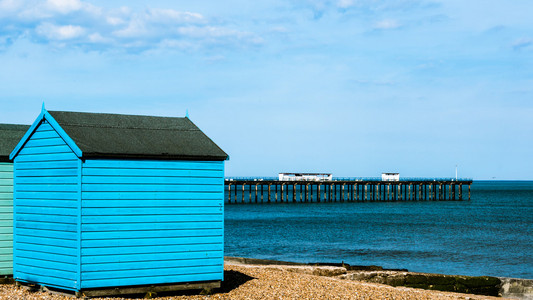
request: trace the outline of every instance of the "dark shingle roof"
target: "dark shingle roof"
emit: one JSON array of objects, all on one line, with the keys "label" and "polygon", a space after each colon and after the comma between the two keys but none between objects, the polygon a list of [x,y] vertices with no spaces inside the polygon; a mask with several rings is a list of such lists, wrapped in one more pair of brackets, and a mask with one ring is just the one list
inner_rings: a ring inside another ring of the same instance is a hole
[{"label": "dark shingle roof", "polygon": [[212,160],[223,160],[227,159],[227,154],[222,150],[194,124],[187,118],[165,117],[92,113],[49,111],[52,116],[80,149],[83,153],[83,157],[116,157],[139,158],[177,159]]},{"label": "dark shingle roof", "polygon": [[26,132],[30,127],[29,125],[0,124],[0,161],[4,162],[9,161],[9,156],[10,154],[22,138]]}]

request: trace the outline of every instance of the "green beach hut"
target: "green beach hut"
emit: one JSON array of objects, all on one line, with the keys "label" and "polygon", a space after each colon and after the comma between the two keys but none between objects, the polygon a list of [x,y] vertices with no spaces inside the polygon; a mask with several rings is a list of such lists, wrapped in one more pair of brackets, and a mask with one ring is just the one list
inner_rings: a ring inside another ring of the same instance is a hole
[{"label": "green beach hut", "polygon": [[9,159],[10,154],[29,128],[28,124],[26,125],[0,124],[0,276],[12,275],[13,255],[13,169],[13,164]]}]

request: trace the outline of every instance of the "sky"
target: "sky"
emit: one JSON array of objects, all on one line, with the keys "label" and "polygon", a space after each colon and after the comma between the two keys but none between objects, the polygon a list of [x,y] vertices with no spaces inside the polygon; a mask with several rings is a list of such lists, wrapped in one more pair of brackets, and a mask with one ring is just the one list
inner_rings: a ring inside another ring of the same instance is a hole
[{"label": "sky", "polygon": [[31,124],[38,115],[44,102],[47,109],[54,110],[182,117],[186,115],[231,156],[226,165],[226,177],[275,176],[280,172],[328,172],[337,177],[377,177],[383,172],[399,172],[402,177],[454,177],[456,165],[461,178],[508,180],[533,180],[533,4],[530,0],[493,1],[489,0],[458,1],[386,0],[158,1],[0,0],[0,123]]}]

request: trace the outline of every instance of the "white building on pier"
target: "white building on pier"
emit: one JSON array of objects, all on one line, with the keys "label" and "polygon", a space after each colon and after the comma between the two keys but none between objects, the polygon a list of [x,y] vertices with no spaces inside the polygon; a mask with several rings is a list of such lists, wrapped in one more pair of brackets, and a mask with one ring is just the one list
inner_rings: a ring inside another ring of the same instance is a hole
[{"label": "white building on pier", "polygon": [[400,179],[400,174],[398,173],[382,173],[382,181],[399,181]]},{"label": "white building on pier", "polygon": [[332,174],[330,173],[279,173],[279,180],[282,181],[332,181]]}]

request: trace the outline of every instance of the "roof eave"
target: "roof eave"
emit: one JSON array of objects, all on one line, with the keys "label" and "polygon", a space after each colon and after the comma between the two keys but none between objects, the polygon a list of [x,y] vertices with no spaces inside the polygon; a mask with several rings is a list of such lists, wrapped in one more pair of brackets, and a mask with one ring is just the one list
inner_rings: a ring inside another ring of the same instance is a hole
[{"label": "roof eave", "polygon": [[176,155],[164,154],[158,155],[136,154],[119,154],[97,153],[90,153],[84,152],[82,159],[127,159],[150,160],[177,160],[200,161],[224,161],[229,159],[229,156],[212,156],[204,155],[206,156],[198,155]]}]

